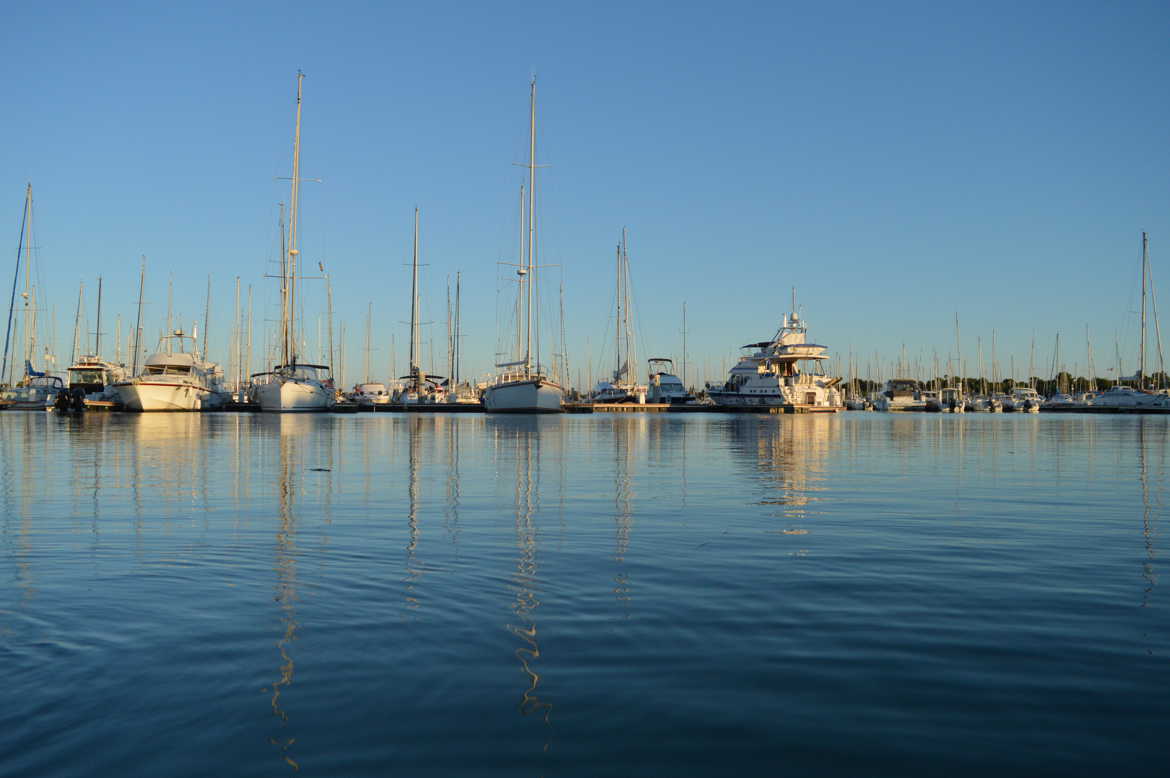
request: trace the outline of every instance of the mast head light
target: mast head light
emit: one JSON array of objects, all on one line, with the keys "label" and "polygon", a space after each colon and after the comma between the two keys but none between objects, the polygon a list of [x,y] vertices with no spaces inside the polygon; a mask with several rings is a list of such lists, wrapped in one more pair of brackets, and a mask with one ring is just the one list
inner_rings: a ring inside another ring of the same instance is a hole
[{"label": "mast head light", "polygon": [[520,276],[525,276],[528,272],[526,268],[522,267],[521,267],[517,269],[517,275]]},{"label": "mast head light", "polygon": [[299,249],[293,248],[289,250],[289,254],[293,256],[295,256],[299,254]]}]

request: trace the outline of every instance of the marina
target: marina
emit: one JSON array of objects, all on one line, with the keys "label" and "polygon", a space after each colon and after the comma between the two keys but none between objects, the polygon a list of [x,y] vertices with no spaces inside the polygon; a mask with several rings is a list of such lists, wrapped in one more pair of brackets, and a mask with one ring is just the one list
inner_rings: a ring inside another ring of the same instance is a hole
[{"label": "marina", "polygon": [[7,8],[5,123],[0,123],[0,311],[0,778],[108,777],[583,778],[767,776],[945,778],[1147,775],[1165,761],[1169,700],[1170,373],[1159,319],[1170,217],[1170,109],[1158,98],[1170,76],[1170,4],[1050,4],[524,4],[112,3]]}]

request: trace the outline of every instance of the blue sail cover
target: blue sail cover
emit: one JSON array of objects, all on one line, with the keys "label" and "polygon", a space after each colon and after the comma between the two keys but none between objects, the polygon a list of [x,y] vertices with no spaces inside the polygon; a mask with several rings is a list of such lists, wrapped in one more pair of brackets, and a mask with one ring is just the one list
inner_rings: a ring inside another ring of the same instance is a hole
[{"label": "blue sail cover", "polygon": [[26,359],[25,364],[25,372],[26,376],[31,377],[44,377],[46,373],[36,371],[32,368],[31,361]]}]

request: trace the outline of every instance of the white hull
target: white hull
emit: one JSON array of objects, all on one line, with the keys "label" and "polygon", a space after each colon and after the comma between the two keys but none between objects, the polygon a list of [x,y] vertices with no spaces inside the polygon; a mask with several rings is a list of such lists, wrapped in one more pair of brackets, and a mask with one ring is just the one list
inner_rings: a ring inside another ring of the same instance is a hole
[{"label": "white hull", "polygon": [[257,386],[257,400],[263,412],[320,412],[329,410],[334,404],[334,392],[319,382],[312,380],[275,379]]},{"label": "white hull", "polygon": [[134,411],[198,411],[215,405],[212,392],[206,388],[187,383],[178,384],[135,382],[114,385],[119,401],[125,410]]},{"label": "white hull", "polygon": [[558,385],[542,379],[531,379],[503,382],[487,387],[484,394],[483,402],[486,413],[559,413],[563,411],[563,389]]}]

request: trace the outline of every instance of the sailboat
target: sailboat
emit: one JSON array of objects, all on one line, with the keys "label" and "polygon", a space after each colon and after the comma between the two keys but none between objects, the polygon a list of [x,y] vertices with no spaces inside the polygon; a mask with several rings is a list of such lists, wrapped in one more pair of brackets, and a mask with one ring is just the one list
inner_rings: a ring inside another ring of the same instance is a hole
[{"label": "sailboat", "polygon": [[1149,268],[1149,246],[1148,233],[1142,232],[1142,263],[1140,338],[1137,371],[1133,378],[1134,387],[1125,386],[1120,383],[1120,366],[1118,370],[1119,383],[1092,398],[1092,407],[1116,410],[1140,411],[1144,410],[1165,412],[1170,409],[1170,396],[1162,392],[1150,391],[1147,386],[1149,377],[1146,372],[1146,307],[1147,281],[1151,278]]},{"label": "sailboat", "polygon": [[300,135],[303,73],[298,71],[291,194],[287,250],[282,251],[281,272],[281,360],[270,372],[254,374],[254,395],[263,412],[319,412],[331,409],[336,401],[331,366],[299,362],[298,357],[298,342],[295,317],[299,282],[298,268],[299,252],[298,248]]},{"label": "sailboat", "polygon": [[519,299],[522,316],[517,318],[517,327],[523,327],[523,351],[518,360],[497,364],[502,370],[484,390],[483,400],[485,411],[491,413],[558,413],[563,411],[564,390],[561,385],[544,374],[539,363],[539,345],[534,352],[533,345],[534,326],[539,329],[537,296],[535,288],[537,264],[536,259],[535,201],[534,193],[536,164],[535,157],[536,82],[534,78],[530,84],[530,144],[527,228],[527,252],[521,244],[521,258],[517,272],[519,279]]},{"label": "sailboat", "polygon": [[411,342],[409,360],[409,374],[400,378],[407,382],[404,390],[400,393],[398,401],[406,406],[445,401],[446,389],[437,382],[442,376],[429,375],[420,366],[422,349],[420,313],[421,303],[418,279],[419,257],[419,210],[416,206],[414,214],[414,224],[412,262],[411,308]]},{"label": "sailboat", "polygon": [[616,250],[615,313],[615,368],[610,380],[601,380],[593,390],[593,403],[645,403],[647,389],[646,385],[638,385],[636,379],[637,361],[632,321],[627,230],[623,227],[621,240]]},{"label": "sailboat", "polygon": [[[66,391],[62,378],[35,369],[33,365],[37,343],[37,288],[32,282],[33,275],[31,271],[32,191],[30,182],[27,187],[11,297],[2,363],[0,363],[0,381],[9,385],[0,396],[0,407],[16,410],[47,410],[54,407],[59,395]],[[23,255],[24,288],[20,295],[22,308],[20,325],[23,342],[22,356],[24,368],[20,378],[13,380],[17,362],[13,334],[17,300],[17,288],[22,268]],[[44,358],[47,363],[52,359],[46,347]]]}]

